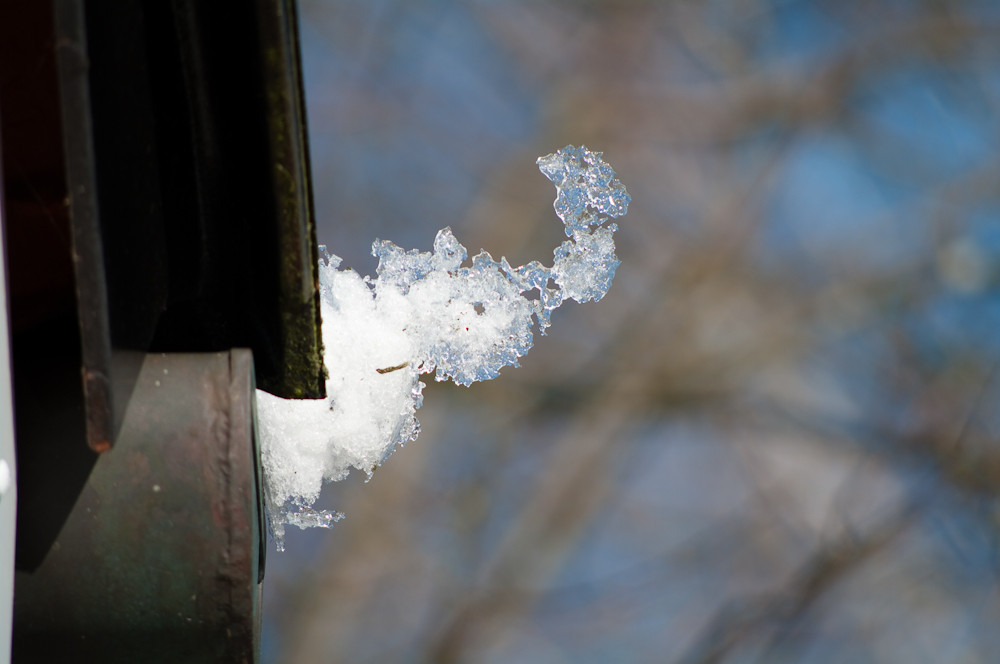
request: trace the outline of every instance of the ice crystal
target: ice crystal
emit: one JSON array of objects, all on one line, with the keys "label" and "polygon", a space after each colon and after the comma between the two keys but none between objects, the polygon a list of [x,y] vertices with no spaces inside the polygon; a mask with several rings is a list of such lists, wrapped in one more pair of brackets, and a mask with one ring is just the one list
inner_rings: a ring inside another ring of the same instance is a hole
[{"label": "ice crystal", "polygon": [[[397,445],[415,439],[420,429],[414,413],[422,402],[420,374],[434,372],[436,381],[451,380],[461,386],[497,377],[502,366],[514,365],[531,348],[533,315],[544,335],[553,310],[568,298],[582,303],[603,298],[618,266],[612,234],[618,227],[607,220],[626,214],[630,197],[600,153],[570,146],[537,160],[541,172],[555,184],[558,193],[554,206],[569,239],[554,250],[554,264],[550,269],[535,261],[516,268],[482,250],[465,268],[468,253],[447,227],[437,233],[432,252],[407,251],[390,242],[375,239],[373,253],[379,260],[376,279],[362,278],[352,270],[339,270],[340,258],[327,255],[320,264],[322,331],[328,375],[326,400],[284,400],[258,390],[258,407],[268,520],[279,549],[283,548],[284,525],[330,527],[344,515],[312,508],[324,483],[344,479],[352,466],[371,475]],[[524,296],[531,289],[540,292],[536,300]]]}]

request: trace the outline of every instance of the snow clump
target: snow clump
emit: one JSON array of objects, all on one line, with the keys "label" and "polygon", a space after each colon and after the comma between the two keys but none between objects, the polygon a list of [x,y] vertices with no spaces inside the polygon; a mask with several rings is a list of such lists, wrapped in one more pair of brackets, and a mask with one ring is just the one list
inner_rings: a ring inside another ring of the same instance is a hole
[{"label": "snow clump", "polygon": [[[570,146],[537,160],[541,172],[555,184],[558,193],[554,206],[569,239],[554,250],[554,264],[550,269],[535,261],[516,268],[482,250],[466,268],[467,252],[447,227],[437,233],[432,252],[407,251],[388,241],[375,240],[372,253],[379,259],[376,278],[362,277],[351,269],[339,270],[341,259],[328,255],[320,263],[321,309],[327,398],[318,400],[286,400],[258,390],[257,398],[266,509],[272,535],[282,551],[285,525],[327,528],[343,517],[342,513],[312,509],[324,483],[344,479],[352,467],[371,475],[396,447],[416,438],[420,427],[414,413],[422,401],[420,375],[435,372],[435,379],[465,385],[497,377],[502,366],[513,365],[532,347],[532,315],[544,335],[553,310],[569,298],[581,303],[603,298],[619,265],[612,236],[617,226],[608,219],[624,215],[631,199],[600,152]],[[538,289],[538,299],[528,299],[523,293]]]}]

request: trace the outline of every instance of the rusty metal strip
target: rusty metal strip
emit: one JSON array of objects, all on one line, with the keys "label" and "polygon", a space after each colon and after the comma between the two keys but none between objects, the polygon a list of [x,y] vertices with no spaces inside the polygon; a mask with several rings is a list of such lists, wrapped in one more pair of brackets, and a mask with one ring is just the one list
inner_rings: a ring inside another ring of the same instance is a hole
[{"label": "rusty metal strip", "polygon": [[110,449],[113,439],[114,407],[111,388],[111,338],[98,207],[92,121],[90,108],[89,65],[83,3],[79,0],[55,0],[53,4],[67,185],[71,216],[73,257],[83,357],[83,385],[85,397],[88,445],[97,453]]}]

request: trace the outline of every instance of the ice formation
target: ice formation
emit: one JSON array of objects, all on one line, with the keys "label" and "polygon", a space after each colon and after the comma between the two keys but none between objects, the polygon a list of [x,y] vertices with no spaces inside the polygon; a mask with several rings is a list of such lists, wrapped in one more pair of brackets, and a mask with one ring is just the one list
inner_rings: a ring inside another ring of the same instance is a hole
[{"label": "ice formation", "polygon": [[[438,232],[432,252],[407,251],[387,241],[375,240],[372,253],[380,259],[376,279],[361,277],[351,269],[339,270],[340,258],[328,255],[320,264],[322,331],[327,371],[326,400],[285,400],[258,390],[258,409],[267,517],[278,548],[283,549],[284,525],[331,527],[343,514],[312,509],[324,483],[344,479],[352,466],[371,475],[397,445],[415,439],[420,428],[414,412],[422,403],[420,374],[435,372],[436,381],[450,379],[461,386],[497,377],[503,366],[514,365],[532,346],[532,315],[544,335],[552,311],[568,298],[582,303],[603,298],[618,266],[612,234],[618,227],[608,219],[626,214],[630,197],[600,153],[570,146],[537,160],[541,172],[554,183],[558,192],[554,207],[570,239],[554,250],[554,266],[548,269],[536,261],[513,269],[503,257],[498,263],[484,250],[473,258],[470,267],[462,267],[468,254],[448,227]],[[537,300],[523,296],[530,290],[540,291]]]}]

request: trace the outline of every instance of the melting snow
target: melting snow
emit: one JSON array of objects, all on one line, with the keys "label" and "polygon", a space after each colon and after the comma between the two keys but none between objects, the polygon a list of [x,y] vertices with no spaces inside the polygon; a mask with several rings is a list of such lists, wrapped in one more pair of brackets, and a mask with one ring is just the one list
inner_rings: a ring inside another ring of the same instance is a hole
[{"label": "melting snow", "polygon": [[[465,385],[497,377],[502,366],[513,365],[532,347],[532,315],[544,335],[552,311],[568,298],[582,303],[603,298],[618,266],[612,234],[618,227],[607,220],[625,214],[631,199],[600,152],[569,146],[537,161],[541,172],[555,184],[558,193],[554,206],[569,239],[554,250],[554,266],[548,269],[536,261],[513,269],[503,257],[498,263],[484,250],[473,258],[470,267],[462,267],[468,254],[448,227],[438,232],[432,252],[407,251],[388,241],[375,240],[372,253],[380,259],[375,280],[340,268],[340,258],[328,255],[320,264],[322,331],[327,372],[326,400],[286,400],[258,390],[258,409],[267,514],[278,548],[283,549],[284,526],[330,527],[344,515],[312,508],[324,483],[344,479],[352,466],[370,474],[400,445],[416,438],[420,428],[414,412],[422,403],[420,374],[435,372],[435,378]],[[523,293],[538,289],[538,299],[527,299]]]}]

